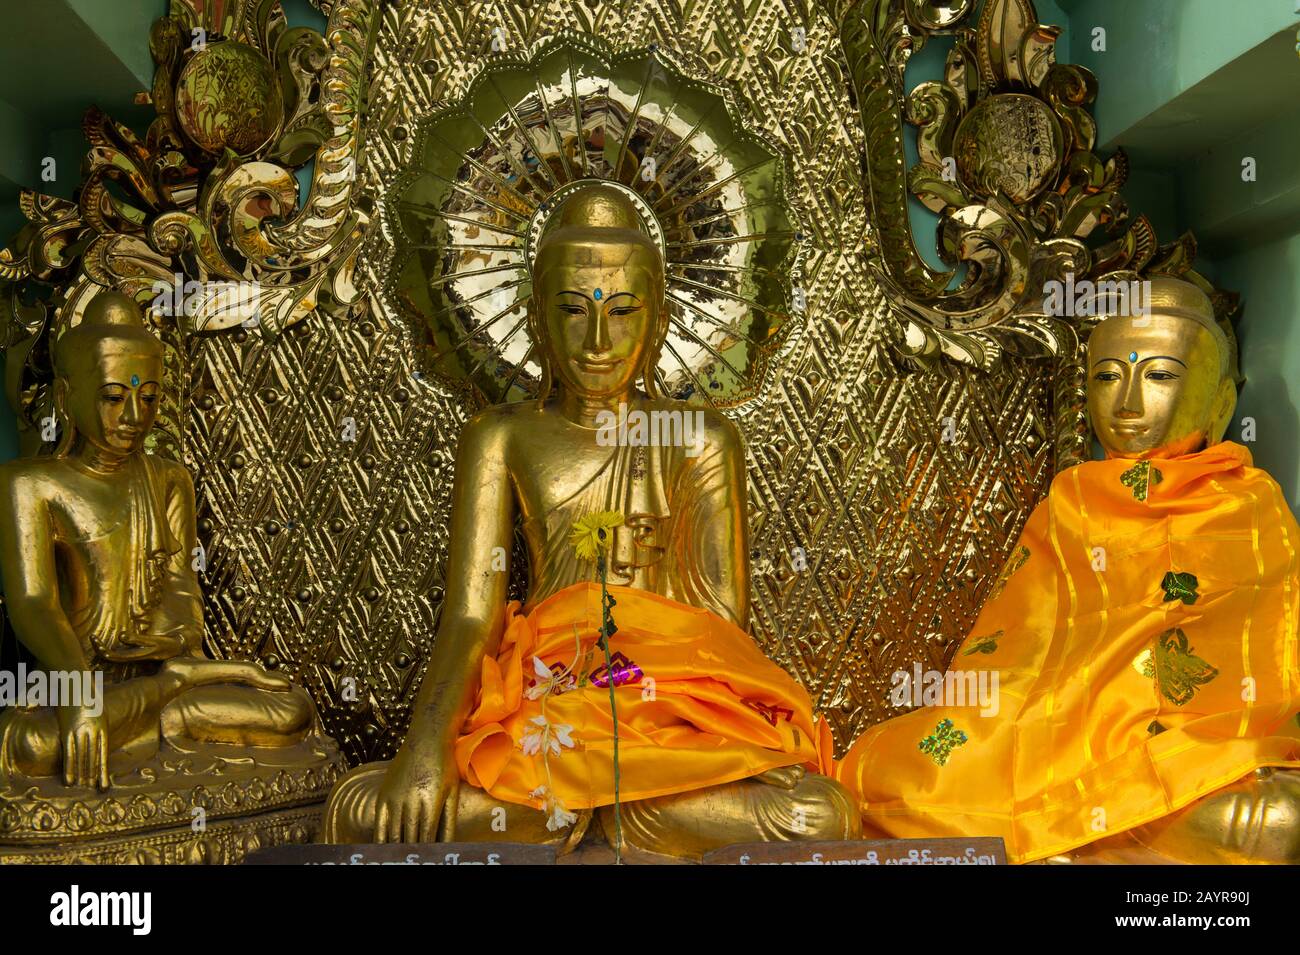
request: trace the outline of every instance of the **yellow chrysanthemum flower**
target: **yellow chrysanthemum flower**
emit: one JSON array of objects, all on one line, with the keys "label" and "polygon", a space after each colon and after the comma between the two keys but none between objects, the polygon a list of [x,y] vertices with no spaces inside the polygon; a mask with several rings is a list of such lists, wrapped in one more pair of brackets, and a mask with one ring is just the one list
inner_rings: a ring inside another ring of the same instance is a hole
[{"label": "yellow chrysanthemum flower", "polygon": [[578,558],[584,560],[594,560],[600,554],[609,550],[613,540],[612,530],[623,524],[623,515],[619,512],[596,512],[584,516],[574,523],[570,536],[570,542]]}]

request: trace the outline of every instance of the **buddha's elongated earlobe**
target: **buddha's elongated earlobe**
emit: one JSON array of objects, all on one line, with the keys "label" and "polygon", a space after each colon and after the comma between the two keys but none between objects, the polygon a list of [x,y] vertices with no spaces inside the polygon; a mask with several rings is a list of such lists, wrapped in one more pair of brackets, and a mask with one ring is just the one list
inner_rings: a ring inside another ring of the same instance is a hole
[{"label": "buddha's elongated earlobe", "polygon": [[554,378],[546,340],[542,331],[542,323],[538,317],[534,303],[534,298],[530,297],[527,307],[527,322],[536,357],[541,369],[541,376],[536,400],[538,411],[543,408],[553,388]]},{"label": "buddha's elongated earlobe", "polygon": [[1235,411],[1237,402],[1237,390],[1235,381],[1230,376],[1224,378],[1220,384],[1215,400],[1208,432],[1206,436],[1207,444],[1211,445],[1222,441]]},{"label": "buddha's elongated earlobe", "polygon": [[647,396],[655,399],[663,397],[659,390],[655,375],[661,353],[664,346],[669,325],[668,307],[661,297],[658,318],[654,336],[646,350],[638,374],[642,381],[643,388]]},{"label": "buddha's elongated earlobe", "polygon": [[52,455],[58,457],[66,457],[72,450],[76,437],[76,430],[71,417],[66,408],[68,383],[66,379],[58,378],[55,383],[53,407],[52,412],[56,429],[56,444]]},{"label": "buddha's elongated earlobe", "polygon": [[648,397],[655,399],[661,398],[654,372],[658,363],[659,351],[648,349],[639,374],[642,381],[643,389]]}]

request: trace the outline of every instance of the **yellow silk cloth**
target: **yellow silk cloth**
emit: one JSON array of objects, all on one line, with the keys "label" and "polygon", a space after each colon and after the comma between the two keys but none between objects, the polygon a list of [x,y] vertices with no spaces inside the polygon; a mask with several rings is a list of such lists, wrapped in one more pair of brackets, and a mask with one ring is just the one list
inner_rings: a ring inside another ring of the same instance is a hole
[{"label": "yellow silk cloth", "polygon": [[1118,459],[1086,463],[1061,473],[1032,516],[989,600],[949,668],[969,685],[980,669],[999,678],[999,710],[992,716],[951,697],[875,726],[855,742],[835,772],[860,801],[866,825],[895,837],[1002,836],[1013,862],[1037,860],[1157,819],[1264,766],[1300,766],[1300,741],[1289,735],[1300,703],[1300,676],[1297,672],[1297,526],[1278,487],[1238,444],[1220,443],[1201,452],[1143,463]]},{"label": "yellow silk cloth", "polygon": [[[640,590],[610,586],[616,627],[609,647],[626,662],[614,671],[619,740],[620,799],[628,801],[687,791],[749,777],[774,768],[800,764],[819,771],[829,771],[831,744],[828,728],[814,721],[808,693],[758,649],[749,635],[717,615]],[[504,636],[497,655],[484,658],[477,702],[454,749],[462,778],[502,801],[541,806],[541,799],[529,795],[545,784],[571,810],[611,804],[614,799],[613,733],[608,684],[596,685],[605,673],[604,651],[595,646],[601,621],[600,585],[583,582],[560,590],[523,616],[517,602],[511,602]],[[545,716],[552,725],[570,727],[572,744],[544,761],[540,754],[525,755],[520,742],[539,727],[532,721],[542,713],[542,699],[527,699],[527,691],[536,681],[534,656],[553,669],[572,668],[575,686],[545,697]]]}]

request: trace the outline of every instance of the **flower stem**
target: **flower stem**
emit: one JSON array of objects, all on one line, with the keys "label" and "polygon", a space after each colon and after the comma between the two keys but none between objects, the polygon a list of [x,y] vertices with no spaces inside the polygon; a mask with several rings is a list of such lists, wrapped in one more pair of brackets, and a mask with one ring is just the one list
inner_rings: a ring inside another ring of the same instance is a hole
[{"label": "flower stem", "polygon": [[615,676],[612,665],[612,658],[609,643],[609,624],[612,620],[607,601],[607,582],[606,561],[602,556],[597,563],[601,585],[601,604],[602,612],[601,641],[604,651],[613,729],[614,803],[615,833],[615,864],[621,864],[622,829],[621,824],[619,746],[618,720],[615,696]]}]

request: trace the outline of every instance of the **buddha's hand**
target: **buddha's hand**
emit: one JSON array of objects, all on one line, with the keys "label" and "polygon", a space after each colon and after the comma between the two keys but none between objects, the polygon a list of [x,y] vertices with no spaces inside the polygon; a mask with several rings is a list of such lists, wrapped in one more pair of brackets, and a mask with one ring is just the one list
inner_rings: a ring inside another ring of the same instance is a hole
[{"label": "buddha's hand", "polygon": [[242,661],[214,660],[198,657],[178,656],[167,660],[161,671],[164,676],[178,682],[178,689],[215,684],[235,684],[271,691],[284,692],[292,689],[293,683],[285,674],[269,671],[257,663]]},{"label": "buddha's hand", "polygon": [[103,655],[106,659],[116,662],[127,662],[145,660],[165,660],[180,654],[185,651],[185,643],[182,635],[177,633],[161,634],[141,634],[130,643],[120,644],[104,650]]},{"label": "buddha's hand", "polygon": [[63,781],[68,786],[98,787],[101,791],[108,789],[109,721],[101,706],[98,711],[86,706],[65,705],[57,708],[62,753]]},{"label": "buddha's hand", "polygon": [[459,785],[459,776],[450,745],[438,747],[432,752],[421,753],[403,746],[390,764],[379,790],[376,816],[375,843],[407,843],[447,841],[453,838]]}]

